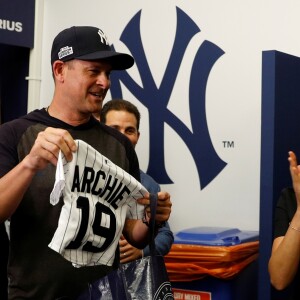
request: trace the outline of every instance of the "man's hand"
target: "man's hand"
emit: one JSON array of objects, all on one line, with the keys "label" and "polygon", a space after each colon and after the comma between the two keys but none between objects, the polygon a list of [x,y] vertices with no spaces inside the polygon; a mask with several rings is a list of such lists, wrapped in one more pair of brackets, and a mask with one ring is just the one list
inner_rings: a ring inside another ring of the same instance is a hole
[{"label": "man's hand", "polygon": [[[168,220],[170,216],[171,212],[172,202],[171,202],[169,193],[162,191],[158,193],[158,199],[157,204],[156,215],[155,219],[157,223],[162,223]],[[151,195],[147,195],[143,198],[141,198],[137,200],[139,204],[145,205],[146,209],[145,210],[146,213],[148,218],[151,218],[150,207],[150,201],[149,196]]]},{"label": "man's hand", "polygon": [[297,163],[297,158],[294,152],[290,151],[288,160],[290,164],[290,172],[293,184],[293,189],[294,189],[298,204],[298,207],[300,207],[300,167]]},{"label": "man's hand", "polygon": [[50,163],[56,166],[59,152],[61,149],[65,156],[68,161],[72,160],[72,152],[76,151],[76,144],[74,140],[68,131],[61,129],[49,127],[43,131],[39,133],[35,142],[30,152],[27,156],[25,161],[27,166],[28,167],[34,170],[38,170],[43,169]]},{"label": "man's hand", "polygon": [[133,261],[142,257],[143,255],[142,250],[138,249],[134,247],[130,244],[128,242],[124,237],[122,234],[120,241],[119,240],[120,256],[120,262],[123,263],[127,263],[131,261]]},{"label": "man's hand", "polygon": [[[140,249],[144,248],[148,243],[149,232],[149,228],[141,221],[143,220],[138,220],[126,219],[123,231],[125,237],[130,244]],[[156,213],[155,221],[156,221],[157,228],[169,219],[171,211],[172,204],[170,199],[170,195],[166,192],[158,192],[158,197]],[[138,203],[145,206],[145,212],[148,219],[151,218],[150,207],[150,194],[148,194],[143,197],[137,200]]]}]

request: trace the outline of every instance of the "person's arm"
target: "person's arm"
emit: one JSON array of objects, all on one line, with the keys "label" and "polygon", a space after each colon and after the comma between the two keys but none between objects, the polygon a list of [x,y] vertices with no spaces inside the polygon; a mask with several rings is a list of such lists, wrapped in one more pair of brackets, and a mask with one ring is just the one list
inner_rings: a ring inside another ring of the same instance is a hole
[{"label": "person's arm", "polygon": [[76,150],[76,145],[73,139],[68,132],[64,130],[51,128],[49,127],[44,131],[39,133],[37,138],[29,154],[15,167],[2,177],[0,179],[0,222],[7,220],[14,212],[20,203],[25,193],[37,171],[45,168],[50,163],[56,165],[58,155],[60,148],[64,153],[69,161],[72,157],[72,152]]},{"label": "person's arm", "polygon": [[274,239],[268,267],[270,276],[271,283],[276,289],[281,290],[287,287],[292,281],[298,269],[300,257],[300,168],[297,164],[297,160],[295,155],[293,152],[289,152],[290,170],[297,203],[297,209],[291,221],[285,236],[280,236]]},{"label": "person's arm", "polygon": [[[174,240],[173,234],[168,223],[166,222],[164,226],[158,230],[157,235],[155,239],[156,252],[160,255],[165,255],[169,252]],[[141,178],[141,182],[147,189],[150,193],[157,193],[161,191],[160,185],[148,174],[140,170]],[[150,255],[150,251],[149,246],[146,246],[143,250],[143,254],[144,256],[148,256]]]},{"label": "person's arm", "polygon": [[[174,241],[174,237],[169,225],[167,221],[164,226],[160,228],[159,229],[156,237],[155,238],[155,242],[156,254],[164,256],[169,253],[169,252]],[[150,254],[150,248],[148,244],[143,250],[143,256],[149,256]]]},{"label": "person's arm", "polygon": [[139,249],[133,246],[129,243],[128,242],[123,235],[122,235],[119,242],[120,254],[120,263],[127,263],[143,257],[143,250],[141,249]]},{"label": "person's arm", "polygon": [[[32,179],[36,172],[30,165],[29,159],[25,158],[22,162],[0,179],[0,222],[3,222],[9,218],[14,212],[18,206]],[[8,188],[12,186],[14,188]]]},{"label": "person's arm", "polygon": [[[140,220],[127,219],[124,226],[123,233],[125,237],[129,243],[137,248],[142,249],[148,244],[149,227]],[[170,195],[166,192],[159,192],[158,197],[156,213],[155,221],[159,224],[166,222],[169,218],[171,212],[171,208],[172,204],[170,199]],[[150,210],[150,205],[149,194],[147,197],[138,199],[138,203],[146,207],[145,211],[149,219],[151,217]]]},{"label": "person's arm", "polygon": [[[120,249],[120,263],[126,263],[146,256],[150,256],[150,248],[148,244],[143,250],[137,248],[133,246],[122,236],[119,243]],[[166,221],[165,225],[158,230],[156,238],[155,237],[156,254],[164,256],[169,252],[174,240],[173,234],[168,223]]]}]

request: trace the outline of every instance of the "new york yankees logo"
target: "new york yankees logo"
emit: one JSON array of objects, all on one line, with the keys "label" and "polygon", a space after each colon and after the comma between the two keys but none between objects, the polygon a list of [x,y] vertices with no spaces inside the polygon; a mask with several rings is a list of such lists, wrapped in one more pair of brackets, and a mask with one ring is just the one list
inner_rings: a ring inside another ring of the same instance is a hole
[{"label": "new york yankees logo", "polygon": [[105,43],[107,45],[109,44],[108,39],[104,32],[100,29],[99,28],[98,33],[99,37],[100,35],[101,43]]},{"label": "new york yankees logo", "polygon": [[184,54],[189,43],[193,36],[200,31],[199,27],[181,10],[177,7],[177,23],[176,34],[171,54],[161,84],[157,87],[150,70],[145,54],[140,33],[140,23],[141,11],[136,14],[130,21],[124,30],[120,39],[130,50],[135,59],[137,67],[140,73],[142,86],[140,86],[131,78],[127,72],[118,72],[112,73],[111,78],[112,85],[111,90],[112,97],[122,97],[121,81],[128,89],[149,111],[149,123],[150,147],[149,164],[147,172],[157,181],[162,184],[168,184],[173,183],[166,170],[164,155],[164,126],[166,122],[181,138],[189,149],[196,165],[199,177],[200,189],[204,189],[222,170],[227,164],[219,157],[214,148],[209,134],[205,109],[205,94],[208,77],[213,66],[216,62],[224,53],[219,47],[206,40],[200,46],[195,57],[190,75],[189,86],[189,105],[192,131],[175,115],[170,111],[167,107]]}]

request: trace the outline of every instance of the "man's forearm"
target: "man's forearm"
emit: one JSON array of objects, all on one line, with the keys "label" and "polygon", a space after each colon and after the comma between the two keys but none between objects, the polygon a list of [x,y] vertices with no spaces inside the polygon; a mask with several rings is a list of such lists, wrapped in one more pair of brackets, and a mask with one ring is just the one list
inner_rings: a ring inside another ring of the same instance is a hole
[{"label": "man's forearm", "polygon": [[123,232],[126,238],[130,244],[137,248],[142,249],[148,244],[149,240],[149,229],[147,225],[142,222],[142,220],[131,220],[127,219],[125,223]]},{"label": "man's forearm", "polygon": [[23,161],[0,179],[0,222],[3,222],[9,218],[14,212],[22,200],[23,196],[31,182],[33,177],[36,173],[32,169],[27,167],[26,162]]}]

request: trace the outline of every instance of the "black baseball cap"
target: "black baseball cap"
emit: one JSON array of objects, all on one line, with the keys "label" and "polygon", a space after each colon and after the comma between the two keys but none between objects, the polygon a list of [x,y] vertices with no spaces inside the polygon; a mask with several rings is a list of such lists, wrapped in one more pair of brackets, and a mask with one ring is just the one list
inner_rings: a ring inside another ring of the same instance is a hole
[{"label": "black baseball cap", "polygon": [[73,59],[86,60],[97,60],[102,59],[108,61],[111,65],[113,70],[122,70],[130,68],[134,64],[134,60],[131,55],[114,51],[110,45],[104,32],[100,28],[89,26],[74,26],[61,31],[54,39],[51,51],[51,65],[55,60],[68,61]]}]

